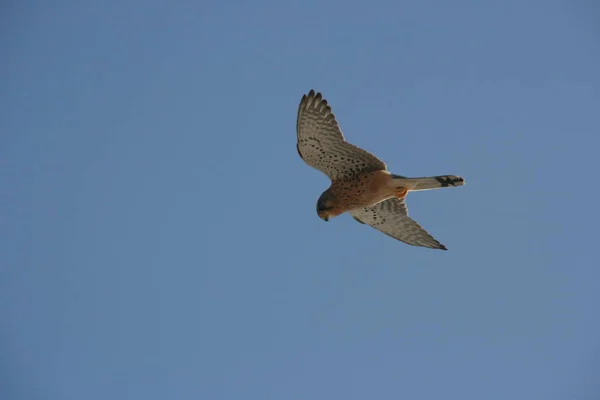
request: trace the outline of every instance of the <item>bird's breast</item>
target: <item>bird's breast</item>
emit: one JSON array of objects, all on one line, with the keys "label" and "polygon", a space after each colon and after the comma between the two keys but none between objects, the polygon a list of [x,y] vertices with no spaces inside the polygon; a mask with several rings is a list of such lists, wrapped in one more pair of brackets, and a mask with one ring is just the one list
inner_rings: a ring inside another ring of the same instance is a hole
[{"label": "bird's breast", "polygon": [[356,175],[355,177],[341,181],[337,181],[332,184],[332,188],[339,203],[339,207],[345,211],[348,211],[353,209],[372,205],[384,200],[394,195],[393,191],[390,184],[392,177],[387,171],[375,171]]}]

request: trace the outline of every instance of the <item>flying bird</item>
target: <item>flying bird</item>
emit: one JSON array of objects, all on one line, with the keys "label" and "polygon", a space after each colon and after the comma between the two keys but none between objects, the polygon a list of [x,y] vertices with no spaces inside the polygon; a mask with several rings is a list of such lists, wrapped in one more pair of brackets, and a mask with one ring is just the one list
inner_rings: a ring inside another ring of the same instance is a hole
[{"label": "flying bird", "polygon": [[390,173],[385,163],[369,152],[346,141],[331,108],[321,94],[311,89],[308,94],[303,95],[299,105],[297,120],[297,151],[306,164],[326,174],[331,179],[331,185],[318,199],[316,207],[318,216],[325,221],[347,212],[358,222],[366,224],[387,235],[410,245],[444,250],[448,249],[433,237],[415,221],[409,217],[405,198],[409,192],[461,186],[466,182],[462,177],[450,175],[410,178]]}]

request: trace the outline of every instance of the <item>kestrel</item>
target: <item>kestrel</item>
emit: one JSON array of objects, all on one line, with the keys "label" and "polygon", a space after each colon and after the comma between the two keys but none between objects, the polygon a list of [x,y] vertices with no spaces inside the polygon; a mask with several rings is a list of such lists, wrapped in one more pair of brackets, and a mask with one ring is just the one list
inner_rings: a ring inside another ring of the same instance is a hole
[{"label": "kestrel", "polygon": [[360,223],[369,225],[387,235],[410,245],[445,250],[448,249],[435,239],[415,221],[409,217],[405,199],[409,192],[459,186],[464,185],[464,179],[458,176],[450,175],[427,177],[409,178],[388,172],[386,164],[371,153],[346,141],[331,108],[321,94],[311,90],[308,94],[303,95],[299,106],[297,120],[297,149],[300,156],[308,165],[326,174],[331,179],[331,185],[318,199],[316,208],[318,216],[325,221],[347,212]]}]

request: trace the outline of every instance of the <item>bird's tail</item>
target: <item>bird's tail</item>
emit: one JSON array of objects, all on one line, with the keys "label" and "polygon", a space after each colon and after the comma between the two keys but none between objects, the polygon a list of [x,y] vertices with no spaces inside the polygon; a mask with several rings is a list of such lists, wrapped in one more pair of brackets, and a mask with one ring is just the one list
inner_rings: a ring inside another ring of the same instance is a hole
[{"label": "bird's tail", "polygon": [[447,175],[428,177],[409,178],[398,175],[392,175],[394,185],[400,188],[404,188],[410,191],[416,191],[436,189],[440,188],[462,186],[465,182],[462,177],[451,175]]}]

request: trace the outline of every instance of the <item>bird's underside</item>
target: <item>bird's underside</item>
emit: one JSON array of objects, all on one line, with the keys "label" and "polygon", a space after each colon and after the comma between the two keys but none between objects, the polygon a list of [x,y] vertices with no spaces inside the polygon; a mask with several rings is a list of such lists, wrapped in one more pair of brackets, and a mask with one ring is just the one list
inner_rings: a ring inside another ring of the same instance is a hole
[{"label": "bird's underside", "polygon": [[416,222],[409,217],[405,197],[411,191],[429,190],[464,185],[464,179],[453,175],[413,178],[390,174],[385,163],[369,152],[346,141],[330,107],[320,94],[311,90],[308,94],[303,96],[299,106],[297,120],[297,149],[300,156],[308,165],[325,173],[331,180],[331,186],[320,198],[317,205],[319,216],[325,220],[347,212],[358,222],[369,225],[389,236],[411,245],[446,250],[446,247],[436,240]]}]

